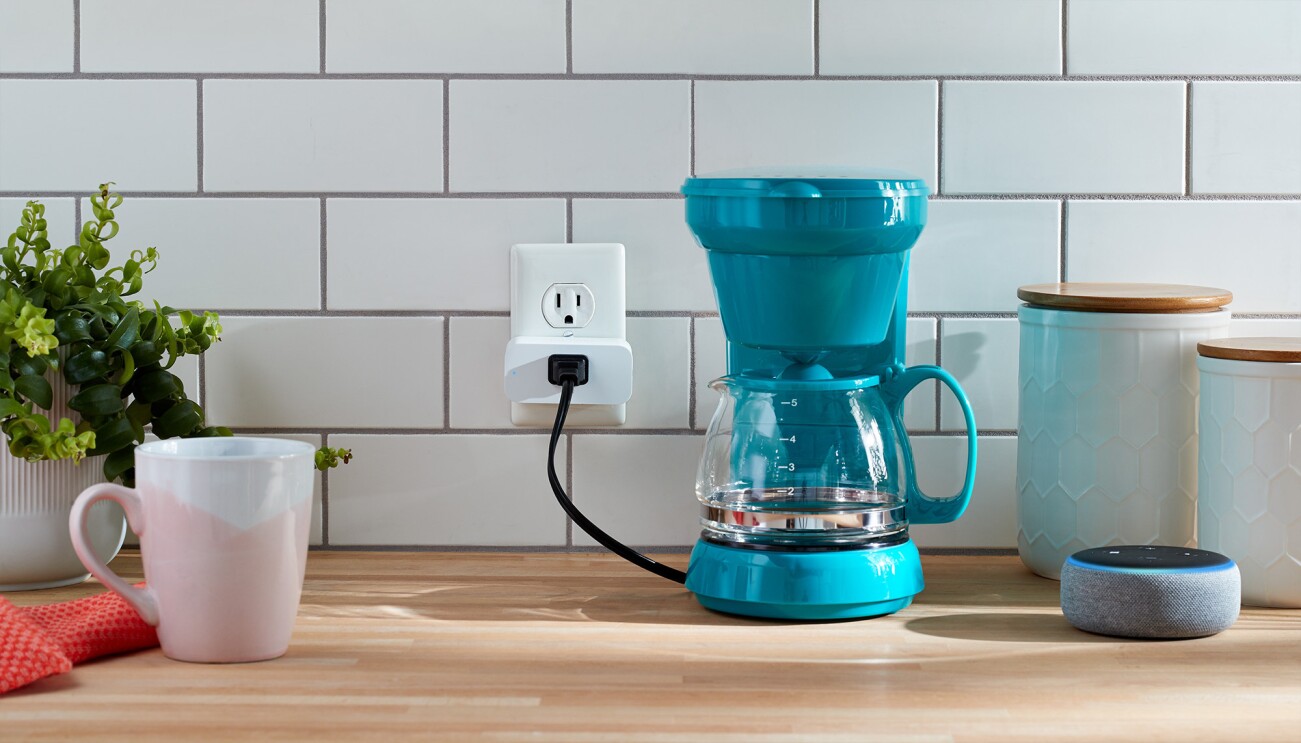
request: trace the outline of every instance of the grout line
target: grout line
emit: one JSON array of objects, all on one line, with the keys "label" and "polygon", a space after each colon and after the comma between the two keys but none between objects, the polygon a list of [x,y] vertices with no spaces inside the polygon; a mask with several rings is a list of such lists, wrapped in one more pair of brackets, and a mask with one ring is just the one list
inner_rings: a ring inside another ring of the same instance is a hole
[{"label": "grout line", "polygon": [[696,174],[696,81],[692,80],[690,84],[689,123],[689,175],[694,177]]},{"label": "grout line", "polygon": [[[300,317],[323,318],[372,318],[379,319],[460,317],[475,318],[510,317],[509,311],[432,309],[428,310],[338,310],[228,309],[205,307],[206,310],[216,312],[225,317],[282,318]],[[1017,319],[1017,311],[977,311],[909,312],[908,319]],[[676,311],[645,311],[633,310],[627,312],[628,318],[715,318],[719,315],[714,312]],[[1266,319],[1293,319],[1301,316],[1297,313],[1282,311],[1278,312],[1235,313],[1234,317],[1250,317]]]},{"label": "grout line", "polygon": [[[521,73],[367,72],[361,73],[223,72],[0,72],[0,79],[57,80],[72,79],[99,80],[179,80],[183,79],[278,80],[495,80],[528,81],[567,80],[616,81],[683,81],[692,80],[746,82],[779,81],[815,81],[819,80],[901,82],[936,80],[936,74],[905,74],[883,75],[855,74],[822,74],[818,75],[658,73]],[[959,82],[1169,82],[1206,81],[1245,82],[1301,82],[1301,74],[1087,74],[1083,75],[1035,74],[947,74],[942,79]]]},{"label": "grout line", "polygon": [[944,130],[944,80],[937,80],[936,134],[935,141],[936,195],[944,195],[944,175],[943,164],[944,142],[943,136]]},{"label": "grout line", "polygon": [[1060,202],[1059,228],[1058,282],[1065,282],[1067,279],[1067,237],[1068,201],[1064,199]]},{"label": "grout line", "polygon": [[574,237],[573,198],[565,198],[565,243],[574,243]]},{"label": "grout line", "polygon": [[565,36],[566,58],[566,74],[573,74],[573,42],[572,23],[573,15],[572,0],[566,0],[565,7]]},{"label": "grout line", "polygon": [[443,428],[451,429],[450,416],[451,387],[450,378],[450,318],[444,318],[442,322],[442,368],[443,382],[442,386],[443,404]]},{"label": "grout line", "polygon": [[[566,490],[571,502],[574,502],[573,488],[574,478],[574,438],[572,433],[568,433],[566,439]],[[566,546],[570,547],[574,547],[573,536],[573,520],[566,516]]]},{"label": "grout line", "polygon": [[813,73],[814,77],[820,77],[820,0],[813,0]]},{"label": "grout line", "polygon": [[450,80],[445,79],[443,83],[442,114],[443,114],[442,131],[443,171],[442,188],[444,193],[450,192]]},{"label": "grout line", "polygon": [[74,43],[73,50],[73,73],[78,75],[81,71],[81,4],[80,0],[73,0]]},{"label": "grout line", "polygon": [[322,75],[326,73],[326,58],[327,28],[326,10],[327,0],[320,0],[318,12],[318,40],[319,62],[319,71]]},{"label": "grout line", "polygon": [[196,167],[197,194],[204,194],[204,166],[205,146],[204,115],[204,81],[196,81],[196,140],[197,144]]},{"label": "grout line", "polygon": [[[942,398],[942,392],[941,385],[937,383],[934,386],[935,411],[934,409],[935,427],[935,432],[939,432],[942,428],[941,414]],[[936,341],[935,364],[937,366],[942,367],[942,342],[943,318],[936,318]]]},{"label": "grout line", "polygon": [[[299,434],[366,436],[500,436],[512,437],[521,436],[547,436],[550,428],[538,427],[481,428],[351,427],[340,426],[320,427],[288,426],[276,427],[237,426],[230,426],[238,435],[276,435]],[[612,427],[566,428],[566,435],[703,437],[705,431],[683,428],[622,428]],[[966,431],[937,431],[922,429],[908,429],[909,436],[966,436]],[[993,429],[978,429],[977,434],[983,437],[1014,436],[1018,433],[1014,430]]]},{"label": "grout line", "polygon": [[320,246],[319,250],[320,294],[320,312],[328,311],[328,249],[327,200],[322,197],[319,203],[319,238]]},{"label": "grout line", "polygon": [[[554,199],[678,200],[683,198],[679,192],[460,192],[425,191],[370,192],[360,191],[308,191],[258,192],[132,191],[124,189],[118,192],[127,198],[282,199],[358,198],[375,199],[446,199],[511,200]],[[1250,193],[1130,193],[1126,194],[1060,193],[946,193],[931,200],[938,201],[988,200],[1001,201],[1058,201],[1064,199],[1080,201],[1109,201],[1124,202],[1157,201],[1216,202],[1225,201],[1275,201],[1290,202],[1301,201],[1301,193],[1254,194]],[[86,196],[82,190],[38,190],[34,191],[0,191],[0,198],[65,198]]]},{"label": "grout line", "polygon": [[82,227],[82,212],[81,197],[73,198],[74,206],[74,220],[75,222],[73,234],[72,244],[80,244],[80,235]]},{"label": "grout line", "polygon": [[1068,0],[1062,0],[1061,5],[1061,38],[1060,42],[1061,48],[1061,76],[1067,77],[1067,56],[1068,34],[1067,27],[1069,14],[1068,7]]},{"label": "grout line", "polygon": [[[322,547],[326,547],[330,546],[329,537],[329,470],[327,469],[321,473],[322,480],[321,489],[321,529]],[[325,432],[321,434],[321,443],[323,447],[329,446],[329,433]]]},{"label": "grout line", "polygon": [[1183,192],[1186,195],[1192,194],[1192,144],[1191,139],[1192,125],[1193,83],[1186,83],[1184,103],[1185,107],[1184,138],[1184,156],[1183,165],[1184,169]]},{"label": "grout line", "polygon": [[689,322],[689,357],[688,380],[688,399],[689,409],[688,428],[695,429],[697,425],[697,397],[696,380],[697,366],[696,343],[696,320],[693,316]]}]

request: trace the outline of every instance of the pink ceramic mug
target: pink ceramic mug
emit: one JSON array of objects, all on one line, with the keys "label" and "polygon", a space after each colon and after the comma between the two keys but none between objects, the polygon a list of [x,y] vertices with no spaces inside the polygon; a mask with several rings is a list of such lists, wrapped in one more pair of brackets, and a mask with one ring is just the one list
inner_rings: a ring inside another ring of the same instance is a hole
[{"label": "pink ceramic mug", "polygon": [[[266,438],[216,437],[149,442],[135,449],[136,489],[101,483],[85,490],[76,500],[70,518],[72,542],[81,561],[96,578],[130,602],[148,623],[157,627],[163,653],[172,659],[196,662],[243,662],[271,659],[285,654],[296,617],[303,581],[312,502],[314,448],[303,442]],[[140,541],[147,588],[134,588],[112,572],[94,553],[86,526],[87,512],[98,500],[118,501]]]}]

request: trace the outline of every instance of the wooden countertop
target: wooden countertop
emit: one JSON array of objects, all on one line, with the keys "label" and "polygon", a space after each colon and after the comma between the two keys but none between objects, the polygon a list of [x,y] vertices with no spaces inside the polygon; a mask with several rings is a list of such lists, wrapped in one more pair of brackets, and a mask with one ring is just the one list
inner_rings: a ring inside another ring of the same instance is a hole
[{"label": "wooden countertop", "polygon": [[[1185,641],[1139,642],[1088,635],[1071,628],[1058,611],[1057,583],[1031,576],[1014,557],[924,557],[928,588],[910,608],[893,616],[864,621],[805,625],[716,615],[700,608],[683,589],[604,554],[399,553],[317,552],[311,555],[299,619],[289,654],[275,661],[243,665],[193,665],[167,660],[156,650],[98,661],[0,697],[0,740],[368,740],[629,742],[710,740],[736,742],[794,741],[1299,740],[1301,727],[1301,611],[1245,609],[1235,627],[1216,637]],[[93,582],[67,589],[7,595],[17,604],[41,603],[95,593],[102,588]],[[139,557],[127,552],[112,565],[123,577],[140,577]],[[685,565],[685,555],[668,555],[666,562]]]}]

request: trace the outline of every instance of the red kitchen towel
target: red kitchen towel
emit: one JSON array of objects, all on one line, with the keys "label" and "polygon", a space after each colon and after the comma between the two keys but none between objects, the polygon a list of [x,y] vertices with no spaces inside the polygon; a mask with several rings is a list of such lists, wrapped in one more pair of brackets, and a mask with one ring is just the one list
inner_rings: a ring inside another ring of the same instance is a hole
[{"label": "red kitchen towel", "polygon": [[109,592],[82,599],[40,606],[16,607],[0,596],[0,694],[45,677],[66,672],[75,664],[100,656],[157,646],[158,642],[155,629],[144,622],[130,605],[116,593]]}]

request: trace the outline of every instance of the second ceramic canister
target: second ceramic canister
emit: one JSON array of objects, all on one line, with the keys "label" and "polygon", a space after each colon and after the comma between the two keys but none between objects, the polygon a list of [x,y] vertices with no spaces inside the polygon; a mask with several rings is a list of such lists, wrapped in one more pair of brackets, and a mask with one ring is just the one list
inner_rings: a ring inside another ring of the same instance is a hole
[{"label": "second ceramic canister", "polygon": [[1018,550],[1023,563],[1040,576],[1059,580],[1064,559],[1080,550],[1119,544],[1189,546],[1195,543],[1197,452],[1196,430],[1197,342],[1227,335],[1232,294],[1219,288],[1176,285],[1107,283],[1060,283],[1020,287],[1018,297],[1027,303],[1019,309],[1020,335],[1018,459]]}]

